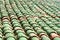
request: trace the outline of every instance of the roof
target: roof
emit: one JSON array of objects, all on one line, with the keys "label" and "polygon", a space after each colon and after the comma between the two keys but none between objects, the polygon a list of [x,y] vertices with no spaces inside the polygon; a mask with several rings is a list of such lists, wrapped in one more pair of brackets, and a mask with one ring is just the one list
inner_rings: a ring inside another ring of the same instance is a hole
[{"label": "roof", "polygon": [[60,40],[60,8],[59,3],[55,2],[57,1],[51,0],[0,0],[0,40]]}]

